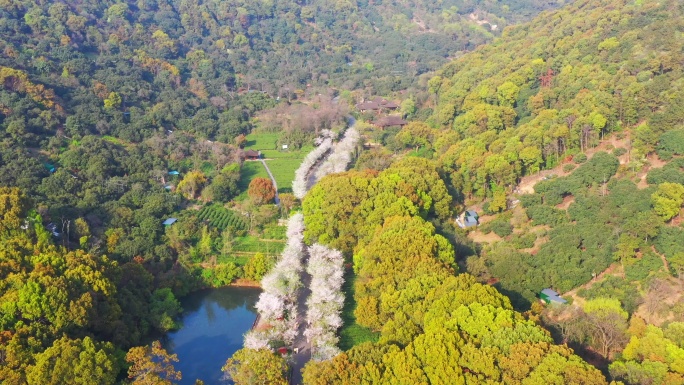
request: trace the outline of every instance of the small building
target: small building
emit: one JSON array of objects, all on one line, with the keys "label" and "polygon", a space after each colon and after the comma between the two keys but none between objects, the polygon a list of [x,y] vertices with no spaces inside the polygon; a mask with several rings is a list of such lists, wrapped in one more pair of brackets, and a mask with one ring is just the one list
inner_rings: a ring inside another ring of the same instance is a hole
[{"label": "small building", "polygon": [[180,173],[179,172],[175,170],[172,170],[168,172],[169,175],[178,176]]},{"label": "small building", "polygon": [[52,222],[45,226],[45,227],[47,230],[51,232],[53,236],[58,237],[60,237],[61,234],[57,230],[57,225]]},{"label": "small building", "polygon": [[261,154],[259,151],[251,150],[245,150],[247,151],[243,151],[243,157],[246,159],[254,160],[259,159]]},{"label": "small building", "polygon": [[399,116],[393,115],[389,115],[376,120],[371,123],[379,128],[384,129],[390,127],[399,126],[397,127],[402,127],[409,123],[403,119]]},{"label": "small building", "polygon": [[381,97],[377,97],[372,100],[362,102],[357,104],[356,107],[360,112],[375,111],[379,112],[383,110],[395,110],[399,108],[399,106],[396,102],[387,100]]},{"label": "small building", "polygon": [[177,221],[177,218],[167,218],[162,224],[165,226],[170,226]]},{"label": "small building", "polygon": [[539,297],[541,301],[545,302],[547,304],[566,304],[567,300],[563,299],[558,293],[553,290],[549,288],[545,288],[547,289],[543,289],[539,294]]},{"label": "small building", "polygon": [[459,226],[464,229],[478,226],[479,222],[479,218],[478,214],[474,211],[471,210],[467,210],[458,217],[456,221]]}]

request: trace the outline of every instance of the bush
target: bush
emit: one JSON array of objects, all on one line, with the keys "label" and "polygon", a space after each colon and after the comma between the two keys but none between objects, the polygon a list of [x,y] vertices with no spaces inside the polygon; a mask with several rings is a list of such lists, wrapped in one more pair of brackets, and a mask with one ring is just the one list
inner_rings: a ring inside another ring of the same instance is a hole
[{"label": "bush", "polygon": [[617,148],[613,151],[613,155],[617,157],[621,156],[627,153],[627,151],[625,148],[619,147],[621,148]]},{"label": "bush", "polygon": [[668,131],[662,134],[660,138],[658,146],[658,150],[663,151],[669,152],[673,154],[680,155],[684,155],[684,129],[680,129],[678,130],[674,130]]},{"label": "bush", "polygon": [[505,220],[497,219],[497,220],[490,222],[487,227],[496,234],[502,238],[512,234],[513,230],[513,226],[509,222]]},{"label": "bush", "polygon": [[244,267],[244,274],[245,278],[255,281],[260,281],[263,277],[270,269],[273,266],[274,262],[272,258],[268,257],[261,253],[257,253],[251,258]]},{"label": "bush", "polygon": [[625,277],[630,281],[643,281],[652,273],[659,271],[663,268],[663,262],[658,256],[651,252],[646,252],[642,257],[635,262],[626,266],[625,267]]},{"label": "bush", "polygon": [[565,172],[569,172],[575,169],[577,165],[570,163],[563,165],[563,171]]},{"label": "bush", "polygon": [[648,184],[653,185],[664,183],[664,182],[677,183],[684,185],[684,159],[677,159],[658,169],[654,169],[649,172],[646,179]]},{"label": "bush", "polygon": [[577,164],[581,164],[586,162],[587,161],[587,157],[585,154],[581,153],[576,155],[573,158],[573,162]]},{"label": "bush", "polygon": [[538,205],[542,203],[542,197],[540,194],[536,193],[534,194],[529,194],[521,195],[519,199],[523,207],[526,208],[533,206]]},{"label": "bush", "polygon": [[512,239],[511,238],[511,243],[518,249],[525,249],[532,248],[537,238],[536,234],[530,233],[526,234],[520,234],[514,235]]},{"label": "bush", "polygon": [[532,220],[534,225],[548,225],[554,227],[566,221],[566,215],[565,211],[557,209],[557,208],[545,205],[537,205],[528,208],[527,211],[528,215]]},{"label": "bush", "polygon": [[593,285],[588,289],[580,289],[577,294],[587,299],[606,298],[614,298],[619,300],[622,306],[628,313],[632,314],[637,308],[641,302],[641,297],[636,287],[630,281],[609,274],[606,278]]},{"label": "bush", "polygon": [[243,272],[241,268],[234,263],[229,262],[224,264],[218,265],[213,269],[213,276],[212,285],[213,287],[229,285],[232,281],[243,276]]}]

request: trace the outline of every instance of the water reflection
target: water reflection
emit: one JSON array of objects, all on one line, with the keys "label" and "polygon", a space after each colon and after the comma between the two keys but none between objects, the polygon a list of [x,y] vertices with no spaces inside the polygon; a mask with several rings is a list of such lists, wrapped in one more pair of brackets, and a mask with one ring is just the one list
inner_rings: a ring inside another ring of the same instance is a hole
[{"label": "water reflection", "polygon": [[220,369],[225,362],[234,352],[242,347],[243,335],[251,326],[256,316],[254,306],[261,290],[253,288],[226,287],[222,288],[202,291],[193,293],[181,300],[184,310],[181,329],[166,336],[163,342],[165,347],[169,352],[177,354],[180,361],[174,366],[184,374],[180,385],[193,385],[196,379],[202,379],[206,385],[213,385],[222,384],[221,378],[223,374]]}]

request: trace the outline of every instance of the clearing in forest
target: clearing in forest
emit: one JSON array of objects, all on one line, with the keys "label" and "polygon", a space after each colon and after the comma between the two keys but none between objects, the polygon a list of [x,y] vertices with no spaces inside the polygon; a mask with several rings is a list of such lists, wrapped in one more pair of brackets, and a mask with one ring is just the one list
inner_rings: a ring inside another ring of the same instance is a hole
[{"label": "clearing in forest", "polygon": [[[260,151],[262,155],[262,159],[266,161],[276,181],[279,193],[286,193],[291,192],[291,186],[295,172],[308,152],[312,150],[313,146],[309,145],[305,146],[298,150],[286,149],[278,148],[278,142],[280,133],[273,133],[266,132],[262,133],[250,133],[246,138],[245,150],[251,150]],[[241,187],[247,187],[252,179],[258,177],[262,177],[269,178],[263,165],[259,162],[245,162],[243,168],[245,171],[242,175],[240,183]]]}]

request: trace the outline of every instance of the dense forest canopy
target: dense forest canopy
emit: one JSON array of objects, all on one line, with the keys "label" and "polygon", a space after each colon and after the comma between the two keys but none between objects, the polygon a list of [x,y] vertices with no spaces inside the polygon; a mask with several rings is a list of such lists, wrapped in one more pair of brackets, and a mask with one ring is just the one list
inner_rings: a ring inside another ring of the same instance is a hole
[{"label": "dense forest canopy", "polygon": [[[179,297],[197,289],[264,279],[286,294],[268,303],[284,306],[271,312],[279,326],[295,324],[305,262],[316,286],[306,315],[312,335],[325,347],[302,371],[304,384],[409,383],[608,384],[684,384],[683,231],[684,182],[683,5],[679,0],[617,0],[269,1],[146,0],[117,2],[0,0],[0,382],[10,384],[113,383],[172,383],[182,376],[172,365],[178,359],[150,339],[178,327]],[[236,353],[222,369],[238,383],[284,383],[290,361],[271,352],[284,347],[284,338],[266,339]],[[378,128],[378,112],[351,111],[355,103],[381,95],[393,100],[401,127]],[[458,229],[454,216],[470,205],[487,215],[477,229]],[[543,288],[554,288],[572,303],[565,307],[541,306],[537,297]],[[522,191],[520,181],[550,169]],[[473,242],[475,232],[489,238]],[[289,216],[292,229],[281,226]]]},{"label": "dense forest canopy", "polygon": [[436,149],[454,187],[468,197],[491,196],[496,189],[511,188],[519,176],[557,165],[565,155],[586,151],[609,133],[634,126],[631,153],[636,159],[653,151],[662,133],[680,126],[684,113],[680,89],[682,80],[682,39],[684,5],[678,1],[586,1],[580,0],[552,13],[545,13],[530,23],[508,28],[500,39],[446,65],[428,84],[437,101],[430,121],[434,126],[451,128],[450,133],[436,143]]}]

